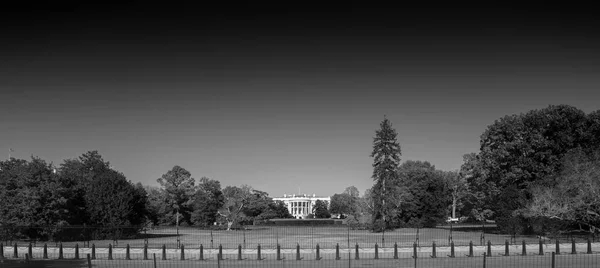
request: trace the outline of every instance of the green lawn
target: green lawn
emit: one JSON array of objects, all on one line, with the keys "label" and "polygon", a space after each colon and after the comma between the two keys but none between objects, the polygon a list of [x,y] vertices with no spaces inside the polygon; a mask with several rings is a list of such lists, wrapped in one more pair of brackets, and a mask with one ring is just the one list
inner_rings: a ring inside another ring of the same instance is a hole
[{"label": "green lawn", "polygon": [[[148,237],[148,244],[150,248],[158,248],[165,244],[167,248],[175,248],[178,244],[182,244],[189,248],[198,248],[201,244],[206,248],[217,248],[220,244],[225,248],[237,248],[239,244],[244,248],[255,248],[259,244],[264,248],[275,248],[278,243],[284,248],[293,248],[298,244],[303,248],[314,248],[318,243],[321,248],[334,248],[338,243],[342,248],[353,247],[357,243],[362,247],[374,247],[375,243],[382,247],[393,247],[395,242],[400,247],[412,247],[413,243],[418,243],[419,246],[430,246],[434,242],[439,246],[448,246],[450,235],[456,246],[468,245],[471,240],[476,246],[482,244],[482,231],[461,231],[457,229],[451,230],[447,228],[429,228],[425,229],[405,228],[383,233],[374,233],[367,230],[351,230],[344,226],[337,227],[315,227],[291,226],[271,227],[251,226],[246,230],[236,230],[230,231],[222,230],[214,231],[185,227],[179,227],[179,236],[175,227],[163,227],[143,233],[136,239],[120,239],[116,241],[108,240],[99,240],[89,241],[99,247],[107,247],[109,243],[120,248],[128,244],[132,247],[143,247],[145,242],[144,237]],[[503,235],[486,233],[483,241],[491,241],[493,245],[503,244],[512,238],[508,235]],[[528,237],[517,237],[515,242],[520,244],[522,240],[526,240],[528,244],[533,243],[538,243],[538,238],[532,236]],[[71,247],[77,244],[84,247],[84,241],[70,241],[62,244]],[[55,242],[47,242],[49,246],[56,246]],[[21,241],[20,246],[28,243]]]}]

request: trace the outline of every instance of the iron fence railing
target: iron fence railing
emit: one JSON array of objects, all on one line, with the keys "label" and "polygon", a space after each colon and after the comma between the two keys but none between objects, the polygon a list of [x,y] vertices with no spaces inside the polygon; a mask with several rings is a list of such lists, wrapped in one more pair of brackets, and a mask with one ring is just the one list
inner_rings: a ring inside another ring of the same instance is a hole
[{"label": "iron fence railing", "polygon": [[442,226],[438,228],[403,228],[382,232],[378,232],[341,225],[329,226],[246,226],[230,231],[220,228],[176,227],[172,226],[144,227],[82,226],[10,226],[0,226],[0,241],[5,245],[19,244],[24,245],[31,243],[36,247],[46,244],[51,247],[56,247],[60,244],[66,247],[89,247],[94,246],[104,248],[109,246],[122,248],[128,245],[135,248],[147,247],[156,249],[164,246],[168,248],[178,248],[182,245],[192,248],[216,249],[220,246],[226,248],[236,248],[240,246],[244,249],[256,248],[257,244],[266,249],[275,249],[278,245],[283,248],[294,248],[298,245],[303,248],[315,248],[317,244],[321,249],[332,249],[337,246],[345,248],[355,245],[377,245],[383,248],[390,248],[395,245],[401,248],[412,247],[414,243],[420,247],[433,245],[442,246],[467,246],[471,244],[475,246],[494,245],[503,245],[507,242],[512,245],[542,243],[547,246],[558,241],[568,243],[575,241],[576,243],[597,242],[597,237],[589,235],[574,235],[548,238],[535,236],[516,236],[499,233],[494,227],[480,228],[473,226],[464,226],[456,227]]}]

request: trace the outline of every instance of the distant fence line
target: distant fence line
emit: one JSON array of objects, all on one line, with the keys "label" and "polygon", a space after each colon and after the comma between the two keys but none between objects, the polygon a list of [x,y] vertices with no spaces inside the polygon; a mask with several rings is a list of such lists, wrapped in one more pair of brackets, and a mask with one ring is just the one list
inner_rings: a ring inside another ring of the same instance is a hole
[{"label": "distant fence line", "polygon": [[253,248],[259,244],[264,248],[275,249],[278,245],[284,248],[294,248],[298,245],[304,248],[314,248],[317,244],[322,248],[332,249],[339,245],[346,247],[356,244],[377,244],[381,247],[391,247],[395,245],[402,248],[411,247],[415,244],[422,246],[430,245],[434,242],[439,246],[465,246],[471,244],[482,246],[488,243],[495,245],[504,245],[508,240],[511,245],[525,241],[529,243],[537,243],[539,239],[545,244],[559,240],[564,242],[573,241],[584,243],[588,241],[597,242],[596,236],[566,236],[549,238],[532,236],[514,236],[498,233],[497,228],[478,228],[477,226],[448,228],[405,228],[377,233],[344,225],[332,225],[328,226],[245,226],[236,230],[227,231],[222,228],[177,227],[173,226],[156,226],[152,227],[134,226],[0,226],[0,240],[5,245],[11,245],[15,243],[49,244],[58,247],[59,243],[69,246],[79,245],[89,247],[93,244],[98,247],[122,247],[128,244],[133,247],[161,248],[164,244],[167,248],[178,248],[182,245],[194,247],[216,248],[220,246],[227,248],[237,248],[240,244],[244,249]]},{"label": "distant fence line", "polygon": [[[179,249],[168,249],[163,245],[162,249],[153,250],[145,246],[141,249],[133,248],[128,245],[124,248],[113,248],[111,244],[107,249],[80,248],[76,243],[75,247],[68,248],[60,244],[59,249],[55,248],[26,246],[10,246],[0,245],[0,266],[7,260],[23,260],[27,263],[42,260],[87,260],[87,267],[92,267],[92,264],[101,264],[113,267],[117,265],[122,266],[143,264],[138,261],[153,262],[155,268],[158,259],[161,265],[182,264],[182,261],[205,261],[216,264],[219,268],[221,263],[237,267],[235,261],[239,264],[251,263],[262,264],[260,267],[280,267],[284,261],[293,262],[299,267],[309,266],[313,267],[319,263],[329,267],[333,264],[341,264],[348,263],[348,267],[352,267],[352,263],[359,264],[398,264],[398,262],[414,261],[414,268],[419,267],[416,262],[422,262],[429,267],[468,267],[461,264],[468,263],[470,267],[486,267],[486,259],[497,264],[491,267],[540,267],[597,267],[600,262],[600,246],[589,241],[580,245],[572,241],[568,243],[557,243],[549,247],[540,243],[527,246],[525,242],[520,246],[510,245],[507,240],[503,246],[494,246],[489,242],[484,246],[475,246],[471,243],[466,247],[456,247],[453,242],[449,247],[436,247],[435,243],[426,247],[420,247],[415,243],[409,248],[400,248],[395,243],[392,247],[381,248],[376,245],[353,245],[344,249],[338,245],[332,250],[321,249],[318,245],[314,248],[303,248],[298,245],[292,249],[283,249],[280,245],[274,250],[266,249],[262,251],[260,245],[251,249],[242,249],[240,244],[236,249],[227,249],[221,246],[216,249],[193,248],[182,245]],[[197,267],[198,262],[191,262],[186,266]],[[401,267],[410,267],[413,265],[404,265]]]}]

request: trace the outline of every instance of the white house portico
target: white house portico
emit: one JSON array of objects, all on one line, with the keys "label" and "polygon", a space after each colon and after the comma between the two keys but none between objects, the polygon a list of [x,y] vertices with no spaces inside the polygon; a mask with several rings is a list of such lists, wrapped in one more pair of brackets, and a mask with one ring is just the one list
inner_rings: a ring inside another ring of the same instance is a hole
[{"label": "white house portico", "polygon": [[289,195],[285,193],[283,197],[276,197],[272,200],[279,201],[283,201],[286,205],[290,214],[296,218],[307,218],[308,215],[313,213],[312,211],[314,206],[317,200],[326,201],[329,207],[330,197],[318,197],[313,194],[312,196],[304,194],[300,195],[293,194]]}]

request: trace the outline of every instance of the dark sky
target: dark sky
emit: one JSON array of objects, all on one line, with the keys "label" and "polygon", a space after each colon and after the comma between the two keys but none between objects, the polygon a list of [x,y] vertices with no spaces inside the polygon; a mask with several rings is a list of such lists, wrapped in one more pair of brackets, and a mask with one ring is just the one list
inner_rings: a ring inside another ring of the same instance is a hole
[{"label": "dark sky", "polygon": [[9,148],[15,148],[14,157],[27,158],[34,154],[56,164],[95,149],[133,182],[156,185],[156,180],[176,164],[188,169],[196,179],[205,176],[221,181],[222,186],[248,184],[273,196],[299,192],[328,196],[341,191],[353,184],[362,192],[372,185],[372,138],[385,114],[398,132],[403,160],[427,160],[443,171],[459,169],[463,154],[479,151],[479,135],[499,117],[557,104],[570,104],[588,113],[599,109],[600,59],[599,24],[590,7],[538,6],[531,7],[483,6],[370,7],[353,4],[286,6],[229,3],[225,6],[151,6],[141,3],[127,6],[61,5],[52,4],[4,8],[1,20],[0,49],[0,149],[8,155]]}]

